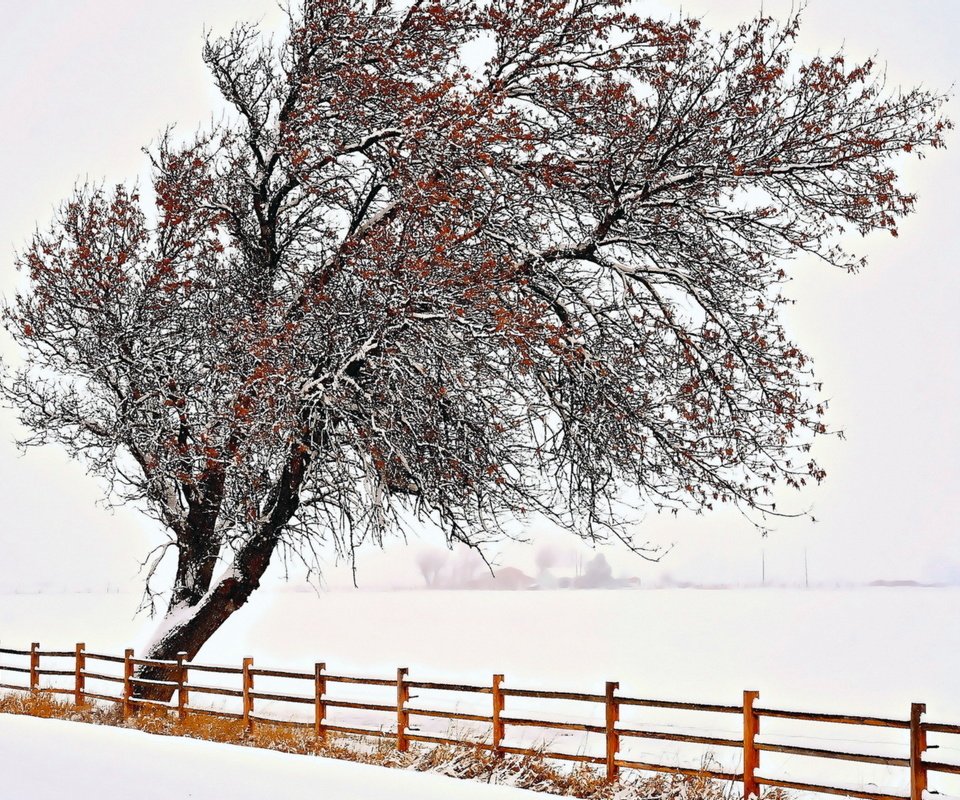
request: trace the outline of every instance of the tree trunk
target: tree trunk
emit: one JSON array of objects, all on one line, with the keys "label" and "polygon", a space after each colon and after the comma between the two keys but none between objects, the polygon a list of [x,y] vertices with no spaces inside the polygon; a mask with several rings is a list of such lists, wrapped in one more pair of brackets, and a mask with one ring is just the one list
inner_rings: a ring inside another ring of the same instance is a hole
[{"label": "tree trunk", "polygon": [[[259,586],[284,529],[299,508],[299,494],[311,457],[311,450],[298,445],[292,449],[289,462],[264,503],[269,512],[258,533],[249,539],[236,554],[231,568],[215,582],[211,578],[222,548],[214,536],[216,513],[204,506],[179,537],[179,561],[170,607],[160,626],[161,633],[143,657],[148,660],[175,661],[180,653],[185,653],[188,661],[193,660],[202,647],[234,612],[240,609]],[[172,698],[176,687],[160,683],[134,683],[133,696],[139,699],[167,702]],[[171,670],[160,666],[145,666],[137,669],[136,678],[170,683],[175,677]],[[222,481],[216,488],[222,492]]]},{"label": "tree trunk", "polygon": [[[180,574],[197,576],[198,568],[209,566],[209,553],[198,549],[192,550],[195,561],[189,569],[179,570],[170,609],[161,624],[161,633],[145,655],[145,659],[174,661],[182,651],[192,661],[200,649],[233,613],[243,606],[258,587],[280,540],[280,534],[299,508],[299,492],[309,461],[309,454],[296,448],[265,505],[271,511],[257,534],[253,536],[237,551],[231,568],[208,590],[197,598],[196,582],[190,585],[193,591],[186,591],[180,580]],[[168,702],[175,691],[171,685],[134,683],[135,698]],[[136,677],[153,681],[169,681],[174,677],[169,669],[147,665],[137,671]],[[187,598],[178,603],[176,598]]]},{"label": "tree trunk", "polygon": [[[232,569],[194,606],[172,607],[160,626],[170,626],[145,653],[146,659],[175,661],[180,652],[186,653],[187,660],[193,660],[201,648],[232,614],[242,607],[259,585],[259,581],[266,569],[278,541],[278,537],[260,537],[250,542],[238,553]],[[166,702],[173,696],[174,686],[135,683],[134,696],[138,698]],[[137,671],[137,678],[158,681],[169,681],[175,678],[171,670],[156,666],[144,666]]]}]

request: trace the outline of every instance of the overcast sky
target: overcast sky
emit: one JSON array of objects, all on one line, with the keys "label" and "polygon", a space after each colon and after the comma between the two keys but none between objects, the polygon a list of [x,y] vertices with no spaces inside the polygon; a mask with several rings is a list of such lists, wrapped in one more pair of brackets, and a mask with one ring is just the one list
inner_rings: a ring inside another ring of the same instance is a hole
[{"label": "overcast sky", "polygon": [[[806,550],[813,581],[960,577],[960,422],[960,375],[957,353],[960,342],[957,187],[960,183],[960,142],[952,135],[949,150],[906,165],[907,186],[919,194],[918,214],[902,223],[898,240],[885,234],[846,243],[871,259],[869,268],[857,276],[836,272],[815,263],[798,263],[792,293],[798,302],[789,312],[789,331],[812,356],[830,402],[830,421],[846,431],[846,441],[831,441],[818,450],[828,481],[796,499],[795,509],[811,508],[817,519],[781,522],[766,539],[735,513],[667,519],[652,515],[644,521],[644,533],[657,542],[676,546],[659,565],[649,566],[616,549],[607,553],[618,571],[653,577],[665,571],[684,579],[758,581],[763,552],[769,580],[801,581]],[[271,0],[167,0],[163,3],[135,3],[128,0],[32,0],[28,3],[1,0],[0,75],[3,130],[0,151],[0,290],[9,297],[19,281],[12,268],[14,250],[23,246],[36,223],[44,224],[78,179],[128,181],[144,174],[145,159],[141,151],[170,122],[186,133],[209,120],[217,102],[199,56],[204,27],[225,31],[234,19],[279,19]],[[18,435],[11,413],[0,412],[0,589],[44,584],[65,588],[132,586],[139,558],[160,539],[136,511],[109,512],[97,504],[101,487],[53,448],[19,456],[12,440]],[[956,0],[811,0],[797,47],[803,56],[832,52],[844,45],[849,56],[862,59],[876,53],[887,68],[889,85],[951,87],[960,75],[960,55],[955,40],[960,14]],[[685,0],[684,12],[702,16],[707,27],[726,28],[760,10],[758,0]],[[398,563],[396,546],[385,557],[372,555],[361,561],[361,581],[374,586]],[[532,550],[513,546],[502,549],[501,561],[528,567]],[[654,0],[639,5],[652,15],[676,14],[681,4]],[[765,0],[764,11],[782,17],[792,5],[784,0]],[[544,539],[563,545],[564,538],[553,533]],[[9,356],[10,344],[4,338],[0,350]]]}]

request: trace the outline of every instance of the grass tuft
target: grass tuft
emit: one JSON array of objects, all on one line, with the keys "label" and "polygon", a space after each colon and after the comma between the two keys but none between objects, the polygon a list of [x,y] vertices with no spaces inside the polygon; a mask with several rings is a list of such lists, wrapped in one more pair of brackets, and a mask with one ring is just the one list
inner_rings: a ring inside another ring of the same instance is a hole
[{"label": "grass tuft", "polygon": [[[79,707],[54,695],[41,692],[36,694],[12,693],[0,695],[0,713],[17,714],[137,729],[154,734],[184,737],[419,771],[528,789],[548,794],[592,800],[735,800],[732,785],[701,776],[693,777],[665,774],[650,777],[634,771],[623,771],[618,781],[608,784],[602,771],[590,765],[560,766],[539,756],[495,755],[480,747],[443,745],[427,746],[412,743],[408,752],[398,752],[393,738],[371,741],[364,737],[330,733],[325,742],[315,738],[312,728],[257,722],[251,731],[242,721],[202,714],[191,714],[182,722],[173,711],[146,707],[125,722],[119,705],[93,703]],[[764,792],[764,800],[789,800],[789,795],[779,788]],[[708,770],[712,765],[708,760],[702,767]]]}]

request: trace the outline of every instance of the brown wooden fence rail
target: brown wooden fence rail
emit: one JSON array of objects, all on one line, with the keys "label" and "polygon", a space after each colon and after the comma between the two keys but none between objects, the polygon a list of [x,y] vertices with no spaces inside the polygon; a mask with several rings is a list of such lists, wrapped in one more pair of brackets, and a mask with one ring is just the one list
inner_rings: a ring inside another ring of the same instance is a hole
[{"label": "brown wooden fence rail", "polygon": [[[25,684],[0,683],[0,689],[72,695],[77,706],[91,699],[121,704],[125,719],[142,706],[165,708],[184,718],[193,713],[242,720],[251,730],[257,722],[312,728],[321,739],[331,732],[373,737],[393,737],[402,752],[413,742],[477,747],[499,754],[521,754],[595,764],[605,769],[608,780],[615,781],[621,768],[703,777],[742,783],[744,800],[760,795],[761,787],[774,787],[872,800],[922,800],[930,772],[960,775],[960,765],[926,759],[928,733],[960,735],[960,725],[924,721],[925,704],[914,703],[907,719],[784,710],[757,706],[759,692],[745,690],[741,705],[705,704],[621,696],[618,682],[607,682],[604,694],[505,688],[503,674],[494,675],[489,686],[409,680],[407,668],[398,668],[396,678],[368,678],[329,673],[324,663],[316,663],[312,672],[255,668],[253,658],[245,658],[240,668],[188,662],[183,654],[171,661],[139,659],[130,648],[121,656],[89,652],[81,642],[71,651],[42,651],[36,642],[28,650],[0,648],[0,659],[24,658],[25,665],[0,663],[0,672],[27,676]],[[899,767],[910,771],[910,794],[895,794],[787,780],[760,773],[760,754],[764,752]],[[909,757],[900,757],[799,746],[759,738],[763,717],[837,725],[875,727],[905,731],[909,737]],[[738,773],[622,759],[621,741],[632,738],[657,740],[739,750],[743,767]],[[626,728],[619,725],[621,708],[630,706],[742,717],[743,737],[703,736],[659,730]],[[508,726],[598,734],[605,738],[605,756],[598,756],[503,745]],[[604,725],[505,716],[506,702],[510,697],[575,701],[604,707]],[[490,714],[452,712],[410,705],[412,689],[491,696]],[[489,742],[422,734],[410,729],[412,716],[490,724],[492,732]],[[327,723],[328,710],[337,708],[379,712],[389,715],[396,731]],[[379,704],[330,698],[328,687],[337,684],[395,688],[396,703]],[[257,700],[313,706],[313,722],[272,719],[255,713]],[[308,684],[305,694],[256,691],[256,677],[285,679]],[[242,700],[242,713],[198,707],[189,703],[196,693]],[[149,683],[171,687],[173,700],[163,703],[135,697],[134,686]],[[238,676],[241,688],[234,689],[194,683],[197,674]],[[148,680],[136,677],[137,666],[158,668],[169,676],[166,680]],[[43,677],[73,678],[72,687],[40,686]],[[90,691],[88,682],[111,684],[120,694]],[[122,674],[110,674],[108,665],[122,665]],[[53,662],[59,668],[41,668],[41,659]]]}]

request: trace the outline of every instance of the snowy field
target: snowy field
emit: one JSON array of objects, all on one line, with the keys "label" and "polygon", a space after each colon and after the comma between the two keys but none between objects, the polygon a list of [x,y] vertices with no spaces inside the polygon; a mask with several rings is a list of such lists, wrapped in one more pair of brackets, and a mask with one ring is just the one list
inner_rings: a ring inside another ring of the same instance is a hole
[{"label": "snowy field", "polygon": [[[329,672],[392,678],[400,665],[410,668],[409,679],[488,684],[493,673],[504,672],[508,688],[566,689],[602,693],[605,680],[619,680],[622,695],[737,705],[745,688],[761,690],[760,706],[907,718],[911,701],[926,702],[929,720],[960,722],[960,627],[955,621],[960,589],[870,589],[846,590],[669,590],[549,592],[385,592],[275,593],[258,597],[227,624],[201,653],[201,662],[239,665],[242,656],[254,655],[257,667],[311,668],[315,661],[325,661]],[[133,616],[138,598],[131,595],[7,595],[0,597],[0,642],[16,648],[39,640],[44,648],[67,648],[80,638],[90,650],[115,653],[148,641],[154,623]],[[904,732],[767,719],[762,732],[767,739],[836,749],[906,756]],[[765,774],[903,791],[907,771],[871,765],[851,765],[763,753],[762,770]],[[624,708],[623,726],[740,735],[739,717]],[[601,722],[601,709],[585,710],[581,703],[508,699],[508,715]],[[702,749],[646,740],[629,740],[624,751],[637,760],[664,759],[692,765],[700,760]],[[420,692],[415,705],[485,713],[489,697]],[[596,735],[552,733],[547,741],[551,749],[598,753],[603,744]],[[930,736],[938,760],[960,763],[960,740]],[[342,698],[389,702],[389,689],[336,688]],[[260,703],[257,712],[280,717],[294,717],[298,708]],[[531,741],[537,730],[513,728],[507,744]],[[346,712],[332,721],[378,724],[376,719]],[[957,784],[935,776],[930,787],[959,795]],[[739,766],[736,752],[716,752],[720,764],[735,770]],[[446,732],[423,722],[423,732]]]},{"label": "snowy field", "polygon": [[452,796],[464,800],[533,800],[539,794],[510,787],[492,786],[439,776],[202,741],[155,736],[136,731],[22,717],[0,716],[0,752],[3,758],[3,797],[37,800],[59,800],[65,797],[94,798],[101,800],[160,800],[213,799],[250,800],[277,797],[289,800],[323,797],[337,800],[449,800]]}]

